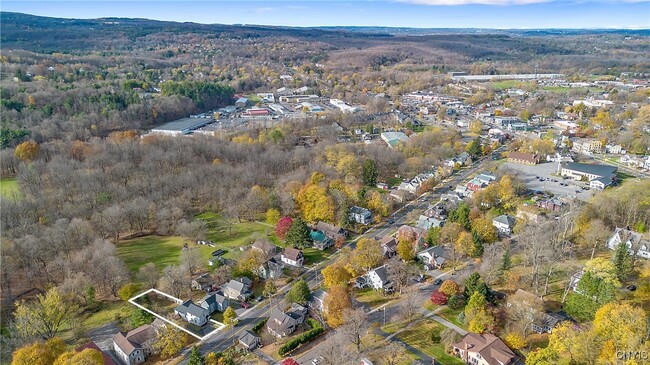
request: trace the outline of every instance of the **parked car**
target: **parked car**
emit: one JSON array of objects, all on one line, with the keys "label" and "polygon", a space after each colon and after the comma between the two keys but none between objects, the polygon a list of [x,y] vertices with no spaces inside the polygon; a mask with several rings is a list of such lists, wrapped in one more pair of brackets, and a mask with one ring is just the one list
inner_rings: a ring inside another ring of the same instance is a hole
[{"label": "parked car", "polygon": [[391,218],[387,220],[387,223],[390,225],[394,223],[394,219]]},{"label": "parked car", "polygon": [[632,284],[633,285],[629,285],[625,288],[630,291],[634,291],[636,290],[636,286]]},{"label": "parked car", "polygon": [[436,285],[440,285],[442,283],[442,279],[438,278],[437,280],[436,278],[433,284]]},{"label": "parked car", "polygon": [[250,305],[248,303],[244,302],[240,302],[241,307],[245,309],[251,308],[250,307]]},{"label": "parked car", "polygon": [[321,363],[322,363],[323,359],[323,358],[324,357],[320,356],[315,358],[312,360],[312,365],[317,365]]},{"label": "parked car", "polygon": [[224,250],[220,249],[213,251],[211,255],[217,257],[215,256],[220,256],[226,253]]}]

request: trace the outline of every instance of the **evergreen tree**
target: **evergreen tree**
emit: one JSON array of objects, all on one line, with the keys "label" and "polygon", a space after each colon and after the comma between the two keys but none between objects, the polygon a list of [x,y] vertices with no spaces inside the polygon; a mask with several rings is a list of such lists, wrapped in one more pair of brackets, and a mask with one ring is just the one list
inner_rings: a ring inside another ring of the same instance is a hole
[{"label": "evergreen tree", "polygon": [[509,249],[506,249],[503,254],[502,257],[501,263],[499,269],[499,277],[503,280],[507,271],[511,268],[512,265],[511,260]]},{"label": "evergreen tree", "polygon": [[300,281],[295,282],[287,293],[285,297],[286,300],[291,303],[297,303],[303,305],[307,303],[310,298],[311,294],[310,290],[306,282],[302,279],[298,280]]},{"label": "evergreen tree", "polygon": [[616,248],[612,259],[614,266],[616,270],[616,275],[621,282],[626,280],[631,268],[631,259],[626,243],[620,243]]},{"label": "evergreen tree", "polygon": [[363,181],[364,185],[371,186],[375,186],[377,182],[377,168],[375,160],[366,159],[363,164]]},{"label": "evergreen tree", "polygon": [[479,235],[476,231],[472,231],[473,246],[472,247],[470,251],[470,256],[474,258],[478,258],[482,257],[484,249],[483,247],[483,243],[480,236]]},{"label": "evergreen tree", "polygon": [[471,222],[469,218],[470,208],[468,204],[462,201],[457,208],[449,213],[448,218],[449,221],[458,223],[464,228],[469,230],[471,227]]},{"label": "evergreen tree", "polygon": [[298,218],[293,221],[291,227],[287,233],[285,237],[285,241],[289,247],[302,248],[310,247],[313,241],[310,234],[310,230],[306,223],[302,219]]},{"label": "evergreen tree", "polygon": [[473,272],[465,281],[465,289],[463,294],[467,300],[476,292],[480,294],[485,298],[490,301],[491,297],[489,292],[489,288],[485,282],[484,282],[479,273]]},{"label": "evergreen tree", "polygon": [[203,356],[200,353],[197,346],[194,346],[188,359],[187,365],[205,365],[205,360]]}]

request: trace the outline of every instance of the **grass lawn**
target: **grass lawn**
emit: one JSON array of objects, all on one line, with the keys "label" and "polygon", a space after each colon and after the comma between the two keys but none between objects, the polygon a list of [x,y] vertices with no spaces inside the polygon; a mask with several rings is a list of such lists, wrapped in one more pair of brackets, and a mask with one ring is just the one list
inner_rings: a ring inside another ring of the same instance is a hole
[{"label": "grass lawn", "polygon": [[182,246],[186,240],[177,236],[166,237],[151,235],[123,241],[117,244],[117,251],[118,255],[132,272],[136,272],[140,267],[152,261],[161,271],[165,266],[178,264]]},{"label": "grass lawn", "polygon": [[335,248],[330,248],[323,251],[313,248],[307,248],[303,250],[305,261],[305,265],[310,265],[321,262],[328,259],[335,250]]},{"label": "grass lawn", "polygon": [[[178,236],[172,236],[168,237],[151,235],[123,241],[117,244],[118,256],[124,260],[127,266],[132,272],[136,272],[140,267],[149,262],[153,262],[160,270],[166,266],[178,264],[182,247],[185,242],[192,248],[198,249],[204,259],[205,268],[209,268],[207,261],[211,256],[212,252],[217,249],[225,249],[224,258],[235,259],[242,253],[238,248],[246,245],[258,238],[267,236],[267,232],[273,231],[270,227],[254,222],[235,223],[231,229],[222,223],[218,215],[211,213],[205,213],[196,217],[205,220],[208,224],[208,232],[207,239],[215,243],[217,247],[212,247],[200,245]],[[273,236],[268,238],[273,240]]]},{"label": "grass lawn", "polygon": [[237,222],[231,227],[224,223],[219,215],[211,212],[207,212],[196,216],[197,219],[204,220],[208,226],[208,230],[207,239],[215,243],[218,246],[212,250],[219,248],[226,250],[225,258],[236,259],[239,255],[238,247],[246,245],[259,238],[266,238],[275,242],[274,228],[257,222]]},{"label": "grass lawn", "polygon": [[15,178],[2,178],[0,181],[0,195],[2,198],[9,199],[20,198],[20,192],[19,187]]},{"label": "grass lawn", "polygon": [[394,297],[389,295],[384,295],[379,291],[372,289],[368,288],[358,291],[356,294],[356,299],[360,302],[368,305],[373,308],[377,307],[394,299]]},{"label": "grass lawn", "polygon": [[444,308],[446,309],[441,310],[438,314],[452,323],[464,329],[466,329],[466,327],[464,323],[458,320],[458,314],[460,314],[463,310],[464,309],[452,310],[448,307]]},{"label": "grass lawn", "polygon": [[438,323],[433,321],[425,321],[420,324],[404,331],[398,334],[397,337],[404,342],[414,347],[424,353],[434,358],[443,365],[460,365],[464,363],[461,360],[445,352],[444,347],[439,341],[441,332],[443,331],[445,327]]},{"label": "grass lawn", "polygon": [[559,94],[568,94],[570,90],[580,94],[587,93],[599,93],[604,92],[604,89],[598,88],[591,88],[583,87],[575,88],[559,86],[546,86],[541,89],[548,91]]},{"label": "grass lawn", "polygon": [[439,305],[433,304],[430,299],[428,299],[423,303],[422,307],[430,311],[434,311],[435,309],[439,308]]}]

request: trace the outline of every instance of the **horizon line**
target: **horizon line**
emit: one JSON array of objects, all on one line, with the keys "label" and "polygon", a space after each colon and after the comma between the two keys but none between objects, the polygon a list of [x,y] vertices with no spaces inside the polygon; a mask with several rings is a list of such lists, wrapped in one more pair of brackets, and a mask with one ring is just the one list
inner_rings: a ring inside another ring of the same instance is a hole
[{"label": "horizon line", "polygon": [[587,27],[579,28],[494,28],[468,27],[442,27],[438,28],[424,27],[393,26],[381,25],[313,25],[309,26],[291,25],[258,24],[254,23],[205,23],[189,21],[167,20],[161,19],[134,17],[116,17],[112,16],[102,17],[60,17],[40,15],[21,12],[9,11],[0,10],[0,14],[6,13],[11,14],[18,14],[44,18],[74,20],[93,20],[114,19],[137,20],[143,20],[184,24],[213,25],[223,25],[247,27],[257,26],[258,27],[269,27],[300,28],[304,29],[313,28],[372,28],[401,29],[434,30],[483,30],[506,31],[543,31],[554,30],[577,31],[646,31],[650,30],[650,26],[646,27],[599,27],[591,28]]}]

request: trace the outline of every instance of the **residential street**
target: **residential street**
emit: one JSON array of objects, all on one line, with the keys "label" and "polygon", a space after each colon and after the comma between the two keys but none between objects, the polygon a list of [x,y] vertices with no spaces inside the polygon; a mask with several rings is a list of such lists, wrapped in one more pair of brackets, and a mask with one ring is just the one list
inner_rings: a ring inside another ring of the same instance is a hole
[{"label": "residential street", "polygon": [[[347,245],[354,249],[358,240],[362,238],[380,238],[395,231],[400,226],[408,222],[409,213],[416,211],[424,211],[430,203],[438,200],[442,194],[448,191],[450,186],[454,187],[461,182],[481,170],[488,159],[484,158],[477,161],[471,166],[461,170],[440,183],[432,191],[421,195],[401,208],[392,215],[394,220],[394,224],[380,223],[372,227]],[[245,330],[249,330],[259,321],[269,316],[272,307],[270,301],[267,299],[239,315],[239,323],[233,328],[220,331],[203,340],[200,345],[200,352],[204,354],[223,351],[233,345]],[[338,259],[338,253],[334,253],[329,259],[310,268],[299,277],[304,279],[312,290],[320,286],[320,270]],[[273,297],[273,306],[283,300],[286,293],[289,289],[290,284],[278,289],[278,293]],[[397,307],[392,306],[387,309],[386,317],[387,321],[397,311]],[[383,313],[375,312],[371,317],[371,321],[379,321],[378,316],[383,320]],[[191,347],[183,352],[184,357],[191,352]],[[421,295],[430,295],[430,291],[425,291]],[[179,364],[186,364],[185,359]]]}]

